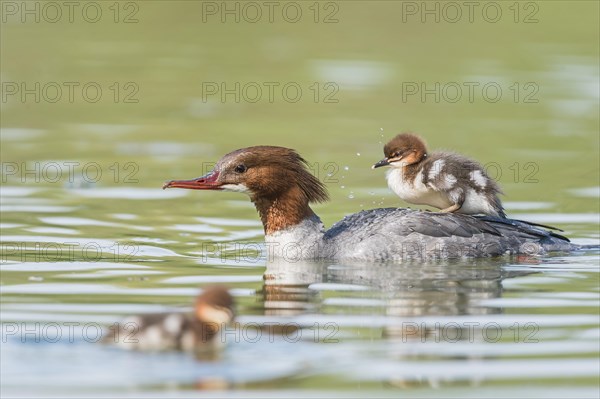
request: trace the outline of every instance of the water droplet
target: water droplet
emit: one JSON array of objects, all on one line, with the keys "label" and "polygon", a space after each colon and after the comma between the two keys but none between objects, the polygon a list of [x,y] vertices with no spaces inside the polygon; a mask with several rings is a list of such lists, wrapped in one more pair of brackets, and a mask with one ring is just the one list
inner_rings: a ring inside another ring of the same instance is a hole
[{"label": "water droplet", "polygon": [[356,154],[357,156],[361,156],[360,152],[357,152]]},{"label": "water droplet", "polygon": [[345,186],[343,185],[342,184],[341,189],[345,189]]},{"label": "water droplet", "polygon": [[346,166],[345,165],[344,170],[348,171],[350,169],[348,168],[350,167]]},{"label": "water droplet", "polygon": [[329,177],[332,177],[333,175],[333,173],[327,173],[328,178]]},{"label": "water droplet", "polygon": [[30,281],[39,282],[39,281],[43,281],[44,279],[43,277],[39,276],[31,276],[27,279]]},{"label": "water droplet", "polygon": [[382,132],[385,130],[381,127],[380,130]]},{"label": "water droplet", "polygon": [[349,200],[350,199],[354,199],[354,195],[352,193],[348,195]]}]

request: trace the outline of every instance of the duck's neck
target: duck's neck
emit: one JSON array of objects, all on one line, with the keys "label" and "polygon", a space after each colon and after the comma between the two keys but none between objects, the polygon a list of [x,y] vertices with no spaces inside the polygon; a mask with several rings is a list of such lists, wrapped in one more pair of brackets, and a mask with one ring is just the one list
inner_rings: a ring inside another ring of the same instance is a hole
[{"label": "duck's neck", "polygon": [[405,165],[401,168],[397,169],[400,176],[403,181],[413,183],[415,178],[421,170],[423,165],[421,161],[411,164]]},{"label": "duck's neck", "polygon": [[322,250],[321,245],[324,232],[323,224],[309,206],[305,197],[301,195],[298,190],[293,188],[276,198],[251,198],[254,203],[262,221],[265,233],[265,241],[270,248],[266,248],[275,257],[290,256],[299,259],[318,257],[318,253]]},{"label": "duck's neck", "polygon": [[422,200],[421,195],[423,187],[419,178],[419,169],[413,164],[411,165],[405,165],[402,167],[396,167],[389,168],[386,172],[386,178],[388,186],[391,190],[403,200],[408,202],[418,204]]},{"label": "duck's neck", "polygon": [[299,192],[299,188],[292,188],[283,194],[275,198],[254,197],[252,200],[260,216],[264,229],[266,235],[270,235],[276,232],[288,229],[315,215],[309,206],[307,200]]}]

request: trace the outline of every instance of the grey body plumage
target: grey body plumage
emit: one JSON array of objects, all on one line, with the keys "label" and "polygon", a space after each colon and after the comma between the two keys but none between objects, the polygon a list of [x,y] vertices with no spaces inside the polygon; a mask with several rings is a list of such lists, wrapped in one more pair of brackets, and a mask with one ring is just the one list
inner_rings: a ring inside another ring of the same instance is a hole
[{"label": "grey body plumage", "polygon": [[497,256],[511,254],[542,255],[550,252],[576,250],[578,246],[570,243],[566,238],[554,233],[520,221],[486,216],[475,216],[453,213],[435,213],[399,208],[383,208],[364,211],[348,216],[332,226],[324,235],[323,239],[327,257],[337,259],[401,260],[406,259],[447,259],[452,258]]}]

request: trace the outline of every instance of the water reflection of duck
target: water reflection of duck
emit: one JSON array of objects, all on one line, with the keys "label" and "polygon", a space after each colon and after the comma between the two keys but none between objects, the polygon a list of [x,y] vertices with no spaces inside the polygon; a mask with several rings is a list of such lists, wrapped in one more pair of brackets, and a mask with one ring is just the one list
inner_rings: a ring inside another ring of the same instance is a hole
[{"label": "water reflection of duck", "polygon": [[[373,338],[380,338],[383,344],[373,346],[385,351],[384,358],[397,360],[399,364],[427,361],[438,356],[442,360],[448,360],[448,355],[431,353],[431,344],[477,344],[483,336],[481,329],[487,327],[481,321],[490,316],[504,312],[500,306],[482,306],[481,301],[500,298],[503,292],[503,280],[533,273],[526,271],[510,271],[503,268],[505,264],[501,259],[491,260],[440,261],[427,263],[411,262],[401,265],[392,263],[328,262],[301,261],[292,263],[277,259],[267,262],[264,286],[262,292],[266,314],[304,323],[305,335],[312,336],[318,327],[322,338],[331,337],[331,329],[324,329],[329,325],[335,325],[335,338],[342,336],[353,342],[358,339],[372,343]],[[437,387],[445,383],[444,378],[433,374],[420,377],[395,376],[385,381],[388,385],[399,387],[430,386]],[[467,351],[461,354],[460,349],[452,352],[452,359],[480,360],[481,355]],[[316,323],[307,322],[315,309],[319,309]],[[480,378],[475,375],[469,382],[477,384]]]},{"label": "water reflection of duck", "polygon": [[551,251],[567,251],[579,248],[569,242],[566,238],[526,222],[488,216],[481,217],[452,213],[434,213],[392,208],[367,210],[346,217],[326,232],[319,217],[309,208],[309,203],[327,201],[328,195],[323,184],[309,172],[306,161],[292,149],[269,146],[259,146],[237,150],[222,157],[211,172],[199,178],[190,180],[174,180],[165,184],[162,188],[178,188],[233,191],[247,193],[258,211],[264,227],[269,256],[284,257],[293,249],[295,259],[358,259],[370,261],[464,257],[484,257],[518,253],[541,254]]},{"label": "water reflection of duck", "polygon": [[118,324],[118,328],[111,328],[110,332],[104,339],[104,343],[110,343],[122,348],[129,349],[151,351],[177,350],[186,351],[198,351],[206,349],[212,349],[220,342],[219,333],[226,325],[233,321],[233,299],[226,288],[219,286],[207,287],[198,297],[192,313],[165,313],[141,315],[128,317]]},{"label": "water reflection of duck", "polygon": [[266,313],[276,315],[289,315],[309,313],[319,306],[319,294],[312,288],[317,284],[331,284],[331,290],[341,286],[342,291],[348,289],[352,292],[365,292],[367,296],[379,293],[387,315],[403,317],[438,316],[489,314],[500,312],[499,308],[488,308],[479,306],[478,301],[501,297],[502,291],[502,283],[503,279],[532,274],[524,271],[506,271],[501,267],[506,263],[499,259],[495,260],[439,261],[426,263],[412,262],[401,265],[390,263],[339,262],[334,264],[327,262],[304,261],[292,263],[277,259],[268,262],[264,276],[265,283],[262,292]]}]

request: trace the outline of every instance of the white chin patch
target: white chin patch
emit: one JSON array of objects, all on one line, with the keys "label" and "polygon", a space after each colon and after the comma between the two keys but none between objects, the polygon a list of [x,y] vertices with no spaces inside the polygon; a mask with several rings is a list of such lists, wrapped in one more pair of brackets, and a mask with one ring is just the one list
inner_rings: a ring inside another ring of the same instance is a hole
[{"label": "white chin patch", "polygon": [[221,187],[224,191],[237,192],[245,193],[249,194],[250,192],[248,188],[243,184],[226,184],[221,186]]},{"label": "white chin patch", "polygon": [[390,166],[397,168],[402,168],[406,166],[408,164],[404,161],[393,161],[395,162],[390,162]]}]

